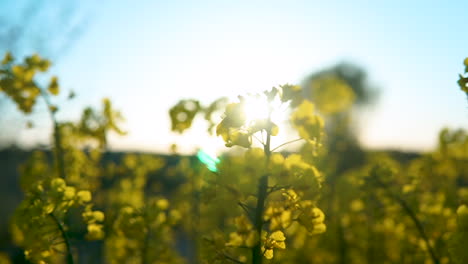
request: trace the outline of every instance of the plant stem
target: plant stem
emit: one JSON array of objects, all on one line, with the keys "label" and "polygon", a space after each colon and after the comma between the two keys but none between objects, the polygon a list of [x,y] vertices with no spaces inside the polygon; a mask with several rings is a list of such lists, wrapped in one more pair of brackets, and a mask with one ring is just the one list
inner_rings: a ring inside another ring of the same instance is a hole
[{"label": "plant stem", "polygon": [[421,222],[408,204],[405,200],[392,192],[391,191],[388,187],[388,186],[381,182],[380,180],[376,179],[377,182],[380,186],[386,190],[390,197],[394,199],[402,208],[406,214],[410,217],[412,221],[415,225],[421,237],[424,241],[431,257],[434,264],[439,264],[440,262],[439,258],[437,256],[433,247],[431,246],[428,238]]},{"label": "plant stem", "polygon": [[435,251],[431,245],[430,246],[429,240],[421,223],[414,212],[412,210],[406,202],[406,201],[401,198],[397,196],[393,198],[400,204],[400,205],[404,210],[410,217],[415,225],[417,227],[418,231],[425,242],[434,264],[439,264],[440,262],[437,256],[436,255]]},{"label": "plant stem", "polygon": [[328,185],[330,189],[328,203],[328,209],[329,213],[328,217],[333,221],[333,225],[336,226],[335,232],[336,242],[336,247],[333,249],[336,250],[337,259],[337,263],[341,264],[346,263],[347,255],[347,250],[346,240],[344,236],[344,232],[342,222],[341,224],[342,215],[340,215],[340,202],[338,194],[337,196],[336,184],[330,184],[335,183],[339,180],[339,175],[335,174],[331,174],[329,180],[329,184]]},{"label": "plant stem", "polygon": [[271,152],[273,152],[278,149],[289,144],[291,144],[297,142],[301,140],[303,140],[303,138],[297,138],[299,139],[292,140],[284,143],[278,146],[271,150]]},{"label": "plant stem", "polygon": [[[55,151],[55,158],[57,169],[58,175],[63,179],[65,179],[65,171],[63,149],[61,143],[61,138],[59,128],[59,124],[55,116],[55,111],[53,110],[53,106],[49,99],[47,94],[40,88],[40,93],[46,104],[50,115],[51,120],[53,124],[53,132]],[[66,256],[67,264],[73,264],[74,262],[69,239],[63,226],[58,219],[53,213],[49,213],[51,217],[57,225],[60,232],[61,232],[66,248]]]},{"label": "plant stem", "polygon": [[236,259],[224,253],[223,254],[223,255],[226,259],[238,264],[244,264],[243,262],[239,261]]},{"label": "plant stem", "polygon": [[[46,104],[50,115],[51,120],[53,124],[53,133],[55,152],[55,159],[57,168],[57,172],[59,176],[63,179],[65,179],[64,152],[61,144],[61,140],[59,124],[55,116],[55,111],[53,110],[53,106],[48,97],[47,93],[40,89],[40,93]],[[53,213],[49,213],[51,217],[57,225],[62,235],[66,248],[66,256],[67,264],[73,264],[74,262],[69,239],[63,226],[58,219]]]},{"label": "plant stem", "polygon": [[200,188],[197,183],[199,182],[199,173],[196,173],[190,177],[192,186],[191,185],[192,191],[192,199],[193,203],[192,212],[191,216],[193,217],[191,223],[192,221],[192,226],[191,226],[193,238],[193,253],[192,264],[196,264],[200,262],[200,254],[199,256],[200,242],[199,238],[200,236],[199,232],[200,220]]},{"label": "plant stem", "polygon": [[[258,191],[258,196],[254,219],[255,221],[255,229],[257,233],[259,240],[256,246],[252,248],[252,264],[261,264],[263,259],[261,249],[261,234],[263,226],[263,214],[265,205],[265,201],[267,196],[268,184],[268,179],[269,173],[264,174],[259,180]],[[269,131],[267,132],[266,144],[264,146],[264,151],[266,159],[266,169],[268,166],[269,159],[271,152],[270,148],[271,142],[271,135]]]},{"label": "plant stem", "polygon": [[61,178],[65,179],[65,175],[64,156],[64,152],[61,143],[61,138],[59,129],[59,125],[54,118],[54,143],[56,150],[55,152],[57,164],[57,169],[59,174]]},{"label": "plant stem", "polygon": [[267,193],[268,179],[268,174],[262,176],[259,181],[258,192],[258,197],[256,209],[255,214],[255,229],[257,233],[259,240],[256,246],[252,250],[252,264],[262,264],[261,243],[261,235],[263,224],[263,218],[264,204],[266,197]]},{"label": "plant stem", "polygon": [[[149,224],[147,224],[146,227],[146,231],[143,243],[141,254],[141,263],[144,264],[148,263],[147,257],[148,253],[148,250],[150,238],[151,233],[150,235],[151,230]],[[146,221],[148,220],[146,219],[145,219]]]},{"label": "plant stem", "polygon": [[59,124],[55,116],[55,112],[52,109],[53,106],[48,97],[46,93],[41,89],[40,93],[46,104],[50,115],[51,120],[53,124],[53,132],[55,151],[55,159],[58,172],[58,174],[61,178],[65,179],[64,152],[61,143],[61,138]]},{"label": "plant stem", "polygon": [[72,257],[70,242],[67,234],[59,220],[53,213],[50,213],[49,215],[54,221],[57,225],[59,230],[60,231],[64,241],[66,248],[66,256],[67,264],[72,264],[74,263],[73,256]]}]

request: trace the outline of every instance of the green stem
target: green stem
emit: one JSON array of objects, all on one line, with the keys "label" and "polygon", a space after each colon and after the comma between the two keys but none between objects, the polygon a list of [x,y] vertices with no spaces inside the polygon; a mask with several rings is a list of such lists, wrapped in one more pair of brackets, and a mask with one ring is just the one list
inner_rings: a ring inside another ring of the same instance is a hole
[{"label": "green stem", "polygon": [[[335,232],[336,242],[336,246],[335,250],[337,251],[338,263],[342,264],[346,263],[347,255],[346,248],[347,250],[346,239],[345,241],[343,226],[341,222],[342,217],[340,214],[340,205],[339,196],[337,195],[336,184],[329,184],[330,188],[330,195],[328,200],[329,216],[331,220],[332,218],[336,227]],[[332,174],[328,182],[336,183],[339,179],[338,175]]]},{"label": "green stem", "polygon": [[67,264],[73,264],[74,262],[73,257],[71,251],[71,247],[70,242],[68,236],[65,231],[63,226],[60,222],[58,218],[52,213],[49,214],[49,215],[54,221],[58,227],[59,231],[60,231],[64,241],[66,248],[66,256]]},{"label": "green stem", "polygon": [[244,264],[243,262],[239,261],[236,259],[224,253],[223,254],[223,255],[226,259],[238,264]]},{"label": "green stem", "polygon": [[[53,106],[49,99],[47,94],[40,88],[40,93],[46,104],[50,115],[51,120],[53,124],[53,132],[55,151],[55,158],[57,169],[58,175],[63,179],[65,179],[64,152],[61,144],[61,140],[59,124],[55,116],[55,113],[52,108]],[[49,214],[54,221],[57,225],[63,237],[66,248],[66,256],[67,264],[72,264],[74,263],[69,239],[67,234],[59,220],[53,213]]]},{"label": "green stem", "polygon": [[338,218],[337,225],[338,244],[339,254],[339,263],[344,264],[348,263],[347,262],[347,256],[346,258],[347,252],[347,248],[346,241],[344,235],[344,228],[342,223],[341,222],[341,218]]},{"label": "green stem", "polygon": [[[141,255],[141,263],[144,264],[148,263],[148,259],[147,254],[148,256],[148,250],[150,238],[150,234],[151,230],[149,224],[147,224],[146,227],[146,231],[143,243]],[[145,219],[146,221],[147,223],[147,219]]]},{"label": "green stem", "polygon": [[433,248],[430,244],[429,240],[426,234],[422,224],[419,220],[416,215],[409,206],[406,202],[406,201],[399,197],[394,197],[407,214],[408,214],[417,228],[427,247],[434,264],[439,264],[440,262]]},{"label": "green stem", "polygon": [[284,143],[278,146],[271,150],[271,152],[273,152],[280,148],[289,144],[291,144],[297,142],[301,140],[305,140],[302,138],[297,138],[299,139],[292,140]]},{"label": "green stem", "polygon": [[419,219],[405,200],[392,192],[391,191],[384,183],[377,179],[376,178],[377,183],[383,188],[386,190],[390,197],[394,199],[402,208],[404,211],[410,218],[415,225],[421,237],[424,241],[431,257],[434,264],[438,264],[441,262],[440,261],[436,254],[434,249],[430,244],[429,240],[426,234],[423,226]]},{"label": "green stem", "polygon": [[41,90],[41,95],[45,102],[47,106],[53,126],[53,132],[55,151],[55,158],[58,174],[61,178],[65,179],[65,178],[64,153],[61,143],[61,138],[59,124],[55,116],[55,112],[52,109],[53,106],[45,92]]},{"label": "green stem", "polygon": [[252,264],[262,264],[261,239],[261,233],[263,226],[263,219],[264,205],[267,193],[268,179],[268,175],[265,175],[260,178],[259,182],[258,191],[258,197],[256,209],[255,214],[255,229],[257,233],[259,240],[256,246],[252,250]]},{"label": "green stem", "polygon": [[64,152],[61,143],[61,139],[58,122],[57,124],[54,118],[54,135],[55,153],[57,164],[57,169],[59,174],[61,178],[65,179],[65,175],[66,175],[65,171],[64,158]]},{"label": "green stem", "polygon": [[200,219],[200,188],[197,184],[199,181],[198,177],[199,173],[197,173],[191,176],[192,186],[191,185],[192,190],[192,199],[193,203],[192,212],[192,224],[191,228],[192,228],[194,256],[191,263],[195,264],[199,263],[200,259],[199,251],[200,247],[199,239],[200,235],[199,233]]},{"label": "green stem", "polygon": [[[256,246],[252,248],[252,264],[261,264],[263,259],[261,249],[261,234],[263,226],[263,214],[265,205],[265,201],[268,194],[268,178],[269,174],[267,173],[260,178],[258,188],[257,203],[256,207],[254,221],[255,219],[255,229],[257,233],[259,240]],[[268,165],[269,158],[271,153],[270,147],[271,143],[271,135],[269,131],[267,131],[267,136],[266,143],[264,146],[264,151],[266,158],[266,165]]]},{"label": "green stem", "polygon": [[367,232],[367,241],[366,254],[367,264],[371,264],[376,262],[376,257],[375,242],[377,238],[372,228],[374,225],[374,213],[376,209],[377,211],[377,206],[375,206],[374,197],[374,199],[369,199],[366,204],[370,205],[366,208],[366,212],[367,226],[366,230]]}]

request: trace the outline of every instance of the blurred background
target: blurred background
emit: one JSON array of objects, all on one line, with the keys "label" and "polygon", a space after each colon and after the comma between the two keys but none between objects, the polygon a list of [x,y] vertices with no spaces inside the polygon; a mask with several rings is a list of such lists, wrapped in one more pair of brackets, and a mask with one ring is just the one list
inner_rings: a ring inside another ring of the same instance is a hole
[{"label": "blurred background", "polygon": [[[322,249],[339,263],[350,263],[345,249],[356,250],[355,240],[344,236],[346,227],[341,221],[347,210],[349,201],[360,201],[363,192],[348,182],[374,159],[388,156],[405,166],[414,160],[416,165],[432,155],[441,160],[438,176],[430,163],[427,183],[439,188],[441,182],[448,183],[445,172],[454,173],[450,187],[443,194],[452,194],[462,188],[468,198],[467,162],[456,155],[466,150],[465,132],[460,131],[439,133],[443,128],[468,129],[468,108],[466,97],[457,85],[458,75],[463,69],[463,59],[468,55],[467,14],[462,1],[400,1],[372,2],[359,0],[348,3],[337,1],[121,1],[0,0],[0,59],[9,50],[19,61],[34,53],[51,60],[53,65],[38,81],[46,81],[53,75],[58,76],[61,92],[52,102],[60,107],[56,116],[59,122],[77,121],[86,106],[101,107],[103,97],[108,97],[125,118],[122,128],[129,133],[124,136],[110,135],[104,148],[93,146],[103,155],[93,160],[93,152],[77,143],[64,152],[69,155],[82,151],[82,162],[75,166],[86,183],[90,179],[99,182],[90,190],[98,197],[96,207],[105,212],[108,223],[113,223],[117,210],[109,206],[107,194],[129,194],[119,189],[122,183],[137,181],[141,183],[128,195],[133,198],[137,192],[144,198],[166,196],[176,207],[190,201],[195,209],[200,201],[178,195],[190,182],[204,166],[194,155],[199,148],[214,161],[208,154],[227,150],[222,139],[208,135],[203,117],[198,115],[189,130],[183,134],[172,133],[169,109],[183,99],[197,99],[204,106],[223,96],[236,100],[236,96],[247,93],[256,93],[285,84],[302,84],[304,88],[315,80],[332,75],[345,83],[323,93],[322,105],[316,100],[317,111],[326,117],[324,153],[318,160],[309,157],[326,176],[321,207],[329,219]],[[20,187],[20,165],[34,157],[33,150],[44,150],[44,164],[52,163],[52,125],[46,104],[39,100],[30,114],[24,115],[4,92],[0,94],[0,216],[0,258],[5,251],[14,263],[28,263],[9,230],[10,218],[24,196]],[[79,254],[81,263],[101,262],[103,255],[104,241],[89,245],[82,243],[84,233],[82,229],[72,237]],[[190,261],[196,253],[195,247],[177,227],[177,251]],[[140,160],[145,171],[139,179],[133,174],[132,159]],[[450,143],[455,150],[453,171],[445,167],[445,158],[452,163],[452,155],[444,149]],[[288,139],[288,130],[281,129],[275,147]],[[347,105],[336,111],[323,111],[328,104]],[[459,201],[451,196],[449,207],[453,211]],[[424,206],[424,201],[417,196],[412,207]],[[381,241],[399,242],[387,233]],[[404,254],[383,248],[380,252],[391,252],[397,257]],[[354,97],[346,102],[342,88]],[[358,235],[365,232],[359,229],[348,228]],[[174,142],[178,147],[178,154],[171,151]],[[87,167],[95,169],[90,175],[97,178],[88,177]],[[428,197],[437,197],[428,186]],[[368,263],[376,263],[371,253]],[[73,100],[67,99],[70,92],[75,94]],[[387,218],[392,219],[396,216],[390,211]],[[152,160],[142,153],[152,153]],[[118,167],[119,174],[111,171]],[[213,122],[221,121],[218,115]]]},{"label": "blurred background", "polygon": [[[122,151],[168,152],[170,144],[178,142],[180,152],[191,153],[198,147],[223,147],[222,139],[208,137],[204,126],[196,126],[182,136],[171,133],[168,109],[179,100],[185,98],[200,98],[204,104],[226,95],[232,98],[246,92],[258,92],[284,83],[299,83],[312,74],[350,64],[372,93],[364,106],[357,109],[359,118],[355,120],[359,142],[370,149],[397,149],[413,151],[429,150],[435,146],[438,131],[443,127],[468,127],[468,114],[465,100],[457,88],[457,74],[461,72],[463,59],[468,53],[468,36],[463,34],[466,18],[461,1],[446,3],[435,1],[393,1],[385,3],[372,3],[357,0],[347,4],[337,1],[235,1],[140,1],[136,3],[128,1],[61,1],[17,0],[0,2],[0,53],[10,50],[19,59],[34,52],[53,61],[53,66],[50,72],[60,78],[63,96],[57,99],[58,105],[67,103],[58,114],[60,120],[76,120],[84,106],[100,104],[101,97],[109,97],[126,118],[125,128],[129,133],[126,137],[110,137],[110,149]],[[4,147],[14,145],[26,148],[49,144],[50,126],[45,105],[36,105],[32,115],[24,117],[2,93],[0,99],[0,145]],[[77,96],[72,102],[66,101],[67,91],[74,91]],[[29,120],[35,124],[32,129],[25,128]]]}]

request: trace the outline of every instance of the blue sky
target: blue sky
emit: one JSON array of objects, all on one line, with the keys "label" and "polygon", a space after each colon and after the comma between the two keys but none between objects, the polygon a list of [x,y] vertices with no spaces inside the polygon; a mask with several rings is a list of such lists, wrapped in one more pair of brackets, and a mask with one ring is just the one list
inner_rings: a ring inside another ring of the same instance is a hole
[{"label": "blue sky", "polygon": [[[82,35],[51,70],[60,77],[63,89],[74,89],[79,96],[60,113],[62,118],[76,118],[84,105],[98,105],[101,97],[108,96],[123,113],[127,120],[124,126],[131,132],[125,137],[111,137],[111,144],[114,149],[137,149],[149,151],[167,151],[169,145],[177,141],[188,151],[200,145],[221,144],[220,139],[204,139],[204,129],[201,125],[183,136],[172,135],[169,128],[168,108],[182,98],[199,98],[206,102],[224,95],[234,96],[251,91],[261,91],[280,84],[300,82],[305,75],[343,61],[355,62],[367,70],[372,83],[381,88],[380,100],[359,119],[359,136],[364,145],[375,148],[389,147],[411,150],[428,149],[434,146],[438,132],[443,126],[468,128],[468,102],[456,85],[457,75],[463,71],[462,61],[468,54],[467,15],[462,1],[325,1],[137,1],[115,1],[105,0],[96,5],[91,1],[84,1],[80,8],[93,16]],[[33,144],[47,140],[48,126],[39,126],[33,130],[20,132],[16,140]]]}]

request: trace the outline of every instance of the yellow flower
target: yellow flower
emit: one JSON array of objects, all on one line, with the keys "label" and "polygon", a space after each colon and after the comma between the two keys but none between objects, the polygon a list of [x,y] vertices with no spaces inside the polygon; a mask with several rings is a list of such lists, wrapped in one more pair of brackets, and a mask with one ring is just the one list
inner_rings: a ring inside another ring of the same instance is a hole
[{"label": "yellow flower", "polygon": [[222,121],[226,124],[224,125],[228,127],[238,128],[244,125],[246,121],[246,117],[243,107],[244,109],[244,104],[242,99],[241,97],[241,102],[228,104],[225,111],[225,117]]},{"label": "yellow flower", "polygon": [[311,201],[304,201],[302,205],[302,212],[298,219],[298,222],[305,227],[308,231],[309,235],[313,235],[323,233],[326,231],[326,225],[322,222],[324,222],[325,216],[323,212],[318,208],[312,205]]},{"label": "yellow flower", "polygon": [[93,223],[105,221],[104,220],[105,217],[103,212],[99,211],[86,211],[82,213],[82,214],[84,221],[90,224]]},{"label": "yellow flower", "polygon": [[90,202],[91,200],[91,193],[89,191],[85,190],[81,190],[80,192],[79,190],[77,194],[76,194],[78,202],[82,204],[85,203]]},{"label": "yellow flower", "polygon": [[56,76],[53,76],[50,81],[48,88],[48,91],[53,95],[57,95],[59,94],[59,90],[58,79]]},{"label": "yellow flower", "polygon": [[281,231],[276,231],[272,233],[271,233],[269,237],[267,238],[265,233],[263,240],[262,251],[264,256],[268,259],[272,259],[274,255],[274,250],[275,248],[280,249],[285,249],[286,247],[285,241],[286,239],[283,232]]},{"label": "yellow flower", "polygon": [[175,131],[181,133],[187,129],[191,127],[193,121],[196,115],[201,109],[200,103],[195,100],[181,100],[178,104],[171,108],[169,112],[171,120],[172,127],[172,131]]},{"label": "yellow flower", "polygon": [[239,131],[235,131],[231,133],[230,133],[227,140],[226,141],[226,145],[227,147],[231,147],[235,145],[241,146],[247,148],[251,146],[252,142],[251,135],[247,133]]},{"label": "yellow flower", "polygon": [[302,91],[301,87],[297,85],[292,85],[286,84],[281,86],[280,86],[282,93],[281,100],[284,102],[291,101],[291,107],[295,107],[300,104],[301,101],[303,100]]},{"label": "yellow flower", "polygon": [[275,207],[269,206],[265,211],[264,220],[268,221],[269,219],[270,223],[270,229],[273,230],[277,230],[281,228],[286,228],[290,226],[292,221],[292,216],[291,218],[292,212],[289,210],[287,210],[283,207]]},{"label": "yellow flower", "polygon": [[50,185],[52,189],[53,190],[57,192],[62,192],[66,186],[66,185],[65,181],[61,178],[55,178],[51,181]]},{"label": "yellow flower", "polygon": [[11,53],[9,52],[7,52],[4,57],[1,63],[3,65],[5,65],[13,61],[14,59]]},{"label": "yellow flower", "polygon": [[75,196],[75,189],[76,188],[72,187],[67,186],[66,188],[65,186],[64,195],[64,199],[68,200],[72,200]]},{"label": "yellow flower", "polygon": [[165,210],[169,207],[169,203],[167,199],[158,199],[156,202],[156,206],[161,210]]},{"label": "yellow flower", "polygon": [[88,234],[86,235],[87,239],[92,240],[98,240],[103,238],[104,236],[103,225],[97,224],[91,224],[87,226]]},{"label": "yellow flower", "polygon": [[249,221],[245,215],[243,215],[235,218],[236,232],[231,232],[229,236],[230,237],[229,242],[225,245],[232,246],[236,246],[238,247],[243,246],[250,247],[254,247],[258,240],[257,234],[253,228],[252,224]]},{"label": "yellow flower", "polygon": [[321,138],[322,131],[324,126],[324,122],[322,118],[315,114],[314,113],[314,105],[310,101],[304,100],[292,114],[291,117],[291,121],[301,137],[308,140],[317,140]]}]

